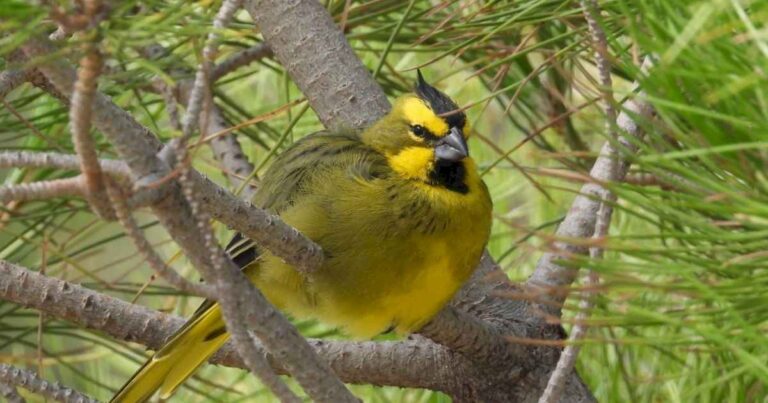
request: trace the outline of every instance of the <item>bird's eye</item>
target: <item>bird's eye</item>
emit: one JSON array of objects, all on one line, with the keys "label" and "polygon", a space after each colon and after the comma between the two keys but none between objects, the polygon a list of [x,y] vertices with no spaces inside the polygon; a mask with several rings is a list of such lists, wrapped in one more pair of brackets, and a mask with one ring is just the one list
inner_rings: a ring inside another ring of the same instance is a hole
[{"label": "bird's eye", "polygon": [[423,126],[419,125],[412,125],[411,128],[411,132],[412,130],[413,134],[419,137],[425,137],[425,136],[427,132],[425,128]]}]

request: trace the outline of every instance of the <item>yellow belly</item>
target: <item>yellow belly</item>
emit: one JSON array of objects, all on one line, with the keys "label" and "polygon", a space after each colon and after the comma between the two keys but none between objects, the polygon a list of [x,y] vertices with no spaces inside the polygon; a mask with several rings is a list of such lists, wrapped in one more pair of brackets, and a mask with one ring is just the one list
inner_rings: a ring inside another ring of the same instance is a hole
[{"label": "yellow belly", "polygon": [[[400,212],[411,205],[412,201],[390,201],[382,192],[387,183],[361,189],[359,184],[352,183],[344,190],[337,180],[331,194],[320,192],[314,197],[305,197],[302,204],[294,206],[281,214],[283,219],[320,244],[327,256],[322,267],[305,279],[278,258],[265,253],[251,277],[272,303],[296,317],[314,317],[325,323],[341,327],[351,336],[365,338],[374,336],[393,327],[400,333],[413,332],[434,316],[455,293],[469,276],[479,260],[490,229],[490,202],[483,186],[466,195],[419,186],[401,193],[409,196],[423,191],[425,203],[429,203],[428,213],[400,219]],[[420,220],[432,218],[431,213],[442,220],[442,225],[433,231],[415,230],[414,225]]]}]

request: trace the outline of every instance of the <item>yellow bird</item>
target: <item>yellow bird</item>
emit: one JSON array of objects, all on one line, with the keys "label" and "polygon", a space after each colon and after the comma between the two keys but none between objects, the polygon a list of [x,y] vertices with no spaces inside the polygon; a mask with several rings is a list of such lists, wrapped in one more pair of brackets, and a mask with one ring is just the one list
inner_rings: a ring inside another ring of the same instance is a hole
[{"label": "yellow bird", "polygon": [[[491,200],[474,162],[469,156],[466,140],[470,127],[464,114],[450,98],[425,82],[419,72],[415,92],[397,98],[390,113],[362,132],[318,132],[299,140],[277,158],[265,174],[254,200],[255,204],[276,214],[320,245],[326,255],[323,265],[307,279],[268,251],[256,250],[255,245],[237,235],[228,249],[233,259],[273,304],[288,314],[301,318],[313,318],[338,327],[354,337],[369,338],[392,328],[401,334],[416,331],[445,305],[470,275],[477,264],[488,238],[491,224]],[[159,389],[161,396],[166,399],[229,338],[218,304],[208,300],[196,313],[124,386],[111,401],[129,403],[146,401]]]}]

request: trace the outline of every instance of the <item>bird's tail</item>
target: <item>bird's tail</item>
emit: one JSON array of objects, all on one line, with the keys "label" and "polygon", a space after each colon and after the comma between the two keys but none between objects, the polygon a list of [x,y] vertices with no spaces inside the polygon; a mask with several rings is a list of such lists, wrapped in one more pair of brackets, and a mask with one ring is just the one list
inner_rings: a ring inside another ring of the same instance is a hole
[{"label": "bird's tail", "polygon": [[207,302],[200,307],[196,313],[174,336],[170,341],[159,350],[133,376],[112,399],[111,402],[130,403],[145,402],[159,389],[162,398],[167,398],[211,356],[228,340],[229,334],[226,330],[218,303]]},{"label": "bird's tail", "polygon": [[[219,304],[213,301],[206,300],[191,317],[162,348],[157,351],[125,384],[110,401],[114,403],[138,403],[147,401],[158,389],[162,398],[167,398],[230,338],[223,320]],[[243,270],[256,269],[253,263],[257,260],[258,253],[254,245],[240,234],[236,234],[226,249],[235,264]]]}]

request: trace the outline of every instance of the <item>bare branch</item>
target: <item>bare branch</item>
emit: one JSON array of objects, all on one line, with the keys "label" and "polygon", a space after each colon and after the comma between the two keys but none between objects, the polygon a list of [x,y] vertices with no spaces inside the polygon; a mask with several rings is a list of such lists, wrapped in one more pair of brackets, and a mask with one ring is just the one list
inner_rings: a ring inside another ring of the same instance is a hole
[{"label": "bare branch", "polygon": [[80,159],[80,166],[84,180],[87,200],[95,213],[99,216],[106,219],[114,219],[115,215],[109,203],[109,199],[104,188],[104,182],[93,139],[90,134],[91,122],[91,110],[93,99],[97,86],[97,80],[102,68],[102,58],[95,44],[86,41],[86,49],[78,70],[70,107],[70,122],[74,147]]},{"label": "bare branch", "polygon": [[[206,277],[215,279],[223,315],[229,332],[236,347],[245,364],[282,402],[297,402],[301,401],[271,369],[263,351],[255,346],[252,338],[248,331],[248,327],[254,329],[254,333],[263,337],[266,333],[280,330],[276,328],[269,328],[269,323],[261,320],[265,314],[276,314],[275,310],[242,274],[219,246],[209,224],[208,214],[202,211],[194,193],[194,184],[190,178],[190,169],[183,169],[180,180],[184,194],[190,204],[193,216],[197,219],[197,230],[202,236],[211,261],[213,271],[203,270]],[[298,377],[301,383],[316,400],[323,401],[322,396],[315,392],[314,385],[301,382],[305,368],[301,367],[294,375]],[[318,369],[309,367],[306,372],[311,372]],[[331,389],[339,386],[331,384]],[[268,346],[272,340],[267,340]]]},{"label": "bare branch", "polygon": [[[195,129],[199,126],[198,122],[201,108],[207,92],[210,90],[210,72],[218,50],[218,31],[224,28],[229,22],[234,14],[241,6],[243,0],[225,0],[218,12],[213,22],[214,30],[209,33],[204,47],[202,60],[197,70],[194,82],[192,86],[187,104],[187,111],[182,121],[182,129],[183,141],[178,144],[185,149],[179,153],[186,153],[186,141]],[[181,162],[183,163],[184,158],[180,158]]]},{"label": "bare branch", "polygon": [[[253,171],[254,167],[246,157],[238,140],[231,132],[221,136],[216,136],[209,142],[215,157],[226,169],[226,174],[231,185],[236,189],[241,187],[244,179]],[[215,133],[223,133],[231,131],[227,124],[221,111],[209,96],[207,115],[200,123],[204,128],[203,132],[208,134]],[[189,100],[191,84],[187,81],[179,84],[176,92],[180,103],[186,104]],[[250,200],[257,188],[253,184],[247,183],[239,196],[245,200]]]},{"label": "bare branch", "polygon": [[[191,176],[196,183],[195,192],[199,195],[203,208],[210,213],[213,218],[218,219],[282,258],[294,267],[311,270],[322,263],[322,251],[319,246],[285,223],[279,218],[253,206],[235,197],[222,188],[193,171]],[[95,126],[112,141],[118,153],[123,156],[132,173],[132,177],[142,183],[151,183],[166,176],[170,171],[168,165],[153,154],[163,146],[152,133],[103,95],[96,92],[93,109]],[[70,96],[74,79],[74,71],[59,59],[39,67],[63,96]],[[52,46],[42,40],[28,42],[23,47],[30,57],[43,56],[53,51]]]},{"label": "bare branch", "polygon": [[[577,343],[586,335],[588,328],[585,322],[588,318],[594,303],[593,291],[586,291],[579,304],[579,311],[575,318],[575,323],[569,335],[568,344],[563,351],[551,375],[546,388],[539,399],[539,403],[554,403],[560,401],[566,382],[573,370],[581,347]],[[600,205],[598,212],[594,238],[601,238],[606,236],[609,228],[612,208],[610,203],[614,202],[615,198],[611,192],[607,191],[608,193]],[[590,290],[595,290],[599,284],[599,277],[595,272],[590,270],[586,275],[585,289]],[[591,247],[590,252],[591,259],[601,259],[603,249],[598,247]]]},{"label": "bare branch", "polygon": [[480,360],[488,364],[486,357],[494,357],[494,362],[505,363],[508,368],[514,367],[516,372],[517,366],[512,366],[508,364],[523,361],[526,353],[524,346],[510,342],[500,333],[489,325],[467,313],[461,311],[451,306],[445,306],[433,319],[420,329],[418,333],[457,352],[461,353],[470,360]]},{"label": "bare branch", "polygon": [[[254,207],[248,202],[234,196],[214,183],[198,174],[192,173],[196,186],[195,191],[199,196],[203,207],[216,219],[223,222],[292,264],[302,267],[312,267],[317,264],[318,258],[322,253],[321,248],[275,216]],[[53,167],[74,170],[79,168],[79,161],[75,156],[57,153],[39,153],[18,151],[20,152],[0,152],[0,168],[21,167]],[[129,175],[129,169],[123,161],[101,159],[100,163],[105,173],[126,179]],[[133,206],[144,205],[146,203],[129,203]]]},{"label": "bare branch", "polygon": [[[597,20],[600,10],[596,0],[580,0],[580,4],[590,32],[595,50],[595,57],[599,73],[601,86],[600,92],[606,117],[606,133],[611,143],[617,143],[616,124],[616,113],[614,105],[607,38]],[[560,400],[568,376],[573,370],[581,346],[574,344],[586,335],[588,329],[585,321],[589,316],[593,302],[592,292],[587,292],[580,303],[580,310],[576,317],[576,322],[569,336],[570,344],[564,349],[541,397],[538,403],[554,403]],[[608,188],[603,188],[596,217],[593,239],[601,239],[607,237],[613,210],[612,204],[616,201],[615,195]],[[606,157],[609,163],[605,180],[611,182],[617,180],[617,172],[618,154],[616,149],[611,146]],[[599,282],[598,274],[590,269],[587,275],[586,285],[595,289]],[[593,246],[588,249],[592,260],[602,259],[603,253],[603,247]]]},{"label": "bare branch", "polygon": [[0,72],[0,99],[5,98],[7,95],[9,93],[29,79],[29,72],[22,70],[8,70]]},{"label": "bare branch", "polygon": [[[235,277],[234,281],[227,281],[235,286],[233,295],[248,302],[241,304],[250,308],[248,323],[259,323],[261,329],[271,329],[271,332],[257,332],[267,349],[284,362],[300,383],[323,385],[322,391],[346,390],[338,380],[328,376],[327,366],[318,359],[305,341],[283,316],[268,304],[265,298],[252,285],[243,274],[235,270],[223,270],[225,275]],[[96,92],[93,111],[95,125],[114,145],[119,155],[125,159],[135,178],[155,180],[166,177],[170,171],[167,163],[154,155],[160,145],[156,138],[128,114],[102,95]],[[188,229],[196,226],[191,208],[178,188],[172,187],[168,195],[153,205],[153,210],[161,222],[194,265],[208,275],[216,272],[209,267],[210,263],[205,243],[197,233]],[[58,59],[38,67],[64,95],[71,95],[72,70]],[[203,179],[192,170],[190,176],[195,183],[195,192],[204,191],[198,195],[205,205],[209,195],[220,189],[219,197],[226,195],[240,202],[237,198],[207,181],[214,188],[197,186]],[[50,45],[42,40],[32,40],[22,46],[29,57],[38,57],[49,53]],[[283,243],[283,248],[291,249],[296,246],[287,245],[279,236],[272,240],[273,244]],[[313,396],[317,400],[332,401],[334,396]],[[206,210],[219,210],[221,206],[209,206]],[[298,232],[280,221],[284,227],[292,230],[299,237]],[[229,305],[230,301],[223,299],[223,306]],[[260,210],[264,217],[273,217]],[[263,224],[263,229],[275,229]],[[235,221],[242,220],[241,214]],[[250,211],[260,211],[251,207]]]},{"label": "bare branch", "polygon": [[[574,200],[570,210],[556,232],[556,236],[561,239],[588,238],[594,234],[598,211],[605,191],[601,183],[623,180],[629,168],[629,163],[620,157],[614,165],[612,156],[620,149],[629,156],[637,151],[636,143],[629,138],[642,138],[643,132],[636,120],[649,117],[652,111],[650,106],[640,98],[627,101],[617,119],[617,126],[623,133],[619,138],[615,146],[611,141],[605,143],[589,174],[596,182],[583,185],[579,194]],[[534,272],[526,284],[526,291],[535,296],[540,308],[544,313],[559,317],[562,304],[566,296],[565,288],[575,279],[578,269],[567,266],[564,262],[572,255],[586,254],[587,250],[585,246],[562,241],[554,242],[553,248],[558,252],[548,252],[541,257]],[[645,61],[650,64],[650,58]]]},{"label": "bare branch", "polygon": [[606,118],[606,132],[612,140],[616,137],[615,125],[616,119],[616,111],[614,106],[615,102],[613,97],[610,61],[607,38],[604,31],[597,20],[600,13],[600,9],[596,0],[580,0],[580,4],[590,33],[595,51],[595,57],[598,70],[601,88],[600,93],[603,100],[603,107]]},{"label": "bare branch", "polygon": [[[254,167],[243,152],[241,145],[235,136],[231,133],[223,136],[218,136],[211,140],[210,145],[216,159],[225,167],[227,177],[232,187],[238,189],[242,186],[244,178],[247,178],[254,169]],[[220,110],[211,102],[211,106],[207,122],[207,126],[206,133],[216,133],[227,129],[226,123]],[[245,184],[241,193],[240,197],[245,200],[251,200],[257,188],[250,182]]]},{"label": "bare branch", "polygon": [[[67,170],[75,170],[79,169],[79,161],[77,156],[58,153],[46,152],[10,151],[8,152],[0,152],[0,168],[28,167],[41,168],[57,168]],[[98,161],[102,170],[108,174],[123,179],[129,179],[129,169],[123,161],[103,159]]]},{"label": "bare branch", "polygon": [[[179,92],[182,98],[186,98],[187,112],[182,123],[182,132],[184,140],[191,136],[194,127],[202,126],[203,133],[215,133],[226,129],[221,111],[213,103],[210,88],[211,83],[215,82],[213,64],[218,53],[219,40],[217,31],[226,27],[236,11],[242,6],[242,0],[231,0],[223,3],[213,22],[214,30],[208,36],[203,52],[203,59],[198,69],[191,89],[181,88]],[[211,144],[214,154],[226,166],[232,168],[232,172],[227,175],[233,185],[238,187],[243,181],[236,175],[247,175],[254,169],[245,158],[239,143],[231,134],[215,139]],[[228,60],[224,68],[234,68],[248,63],[258,57],[268,54],[268,48],[262,47],[242,53],[239,58]],[[254,189],[250,186],[246,186],[243,197],[249,199]],[[200,116],[200,111],[203,101],[207,101],[208,107],[204,116]],[[219,66],[219,74],[227,73]],[[186,140],[178,145],[186,147]],[[186,148],[180,151],[181,156],[186,152]]]},{"label": "bare branch", "polygon": [[0,202],[5,203],[12,201],[21,201],[42,200],[59,197],[69,197],[74,196],[81,197],[85,194],[83,178],[80,176],[70,178],[42,181],[0,187]]},{"label": "bare branch", "polygon": [[155,79],[151,88],[157,89],[163,96],[171,127],[176,130],[181,131],[181,123],[180,123],[178,107],[174,87],[167,85],[162,79]]},{"label": "bare branch", "polygon": [[271,57],[273,54],[270,48],[264,43],[261,43],[235,53],[226,59],[219,63],[212,69],[210,77],[211,81],[217,81],[222,77],[242,67],[266,57]]},{"label": "bare branch", "polygon": [[125,229],[126,233],[133,242],[136,248],[157,274],[179,290],[191,294],[213,299],[215,296],[211,287],[202,283],[194,283],[184,278],[166,264],[161,257],[157,255],[151,244],[144,236],[141,229],[132,217],[125,201],[125,197],[118,185],[107,179],[106,183],[108,196],[109,196],[118,219]]},{"label": "bare branch", "polygon": [[13,367],[6,364],[0,364],[0,383],[21,387],[47,398],[58,402],[71,403],[89,403],[97,401],[75,390],[62,386],[57,383],[51,383],[39,378],[34,372]]}]

